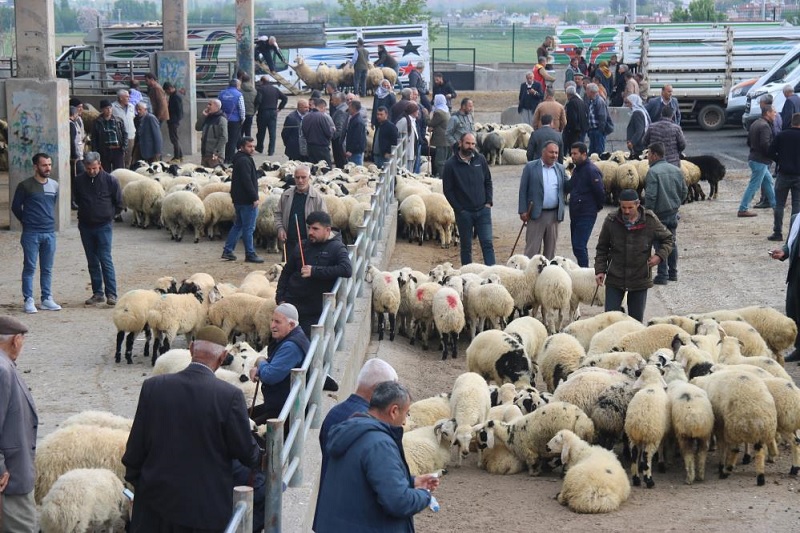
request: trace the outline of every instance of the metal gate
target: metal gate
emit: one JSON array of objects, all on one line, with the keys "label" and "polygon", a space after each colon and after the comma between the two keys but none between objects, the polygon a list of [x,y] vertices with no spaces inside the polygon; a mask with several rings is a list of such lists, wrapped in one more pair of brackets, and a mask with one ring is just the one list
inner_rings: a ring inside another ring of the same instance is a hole
[{"label": "metal gate", "polygon": [[441,72],[450,83],[455,90],[475,90],[475,80],[476,48],[432,48],[432,72]]}]

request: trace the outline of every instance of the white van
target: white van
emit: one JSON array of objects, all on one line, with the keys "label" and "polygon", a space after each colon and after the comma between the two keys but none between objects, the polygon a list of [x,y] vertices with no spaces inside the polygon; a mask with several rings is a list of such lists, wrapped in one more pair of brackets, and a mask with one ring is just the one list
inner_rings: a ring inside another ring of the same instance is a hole
[{"label": "white van", "polygon": [[800,44],[798,44],[780,60],[763,76],[751,87],[747,94],[747,100],[744,114],[742,118],[742,123],[745,130],[760,116],[760,107],[758,103],[764,95],[769,94],[773,95],[773,106],[779,112],[781,111],[785,100],[782,90],[787,83],[794,86],[796,93],[800,88]]}]

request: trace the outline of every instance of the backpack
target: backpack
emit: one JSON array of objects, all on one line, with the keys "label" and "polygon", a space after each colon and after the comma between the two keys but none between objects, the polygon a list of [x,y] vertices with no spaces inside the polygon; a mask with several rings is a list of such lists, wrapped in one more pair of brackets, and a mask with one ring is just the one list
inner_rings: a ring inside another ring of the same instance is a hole
[{"label": "backpack", "polygon": [[609,135],[614,132],[615,126],[610,114],[608,114],[607,117],[606,123],[604,127],[603,132],[605,135]]}]

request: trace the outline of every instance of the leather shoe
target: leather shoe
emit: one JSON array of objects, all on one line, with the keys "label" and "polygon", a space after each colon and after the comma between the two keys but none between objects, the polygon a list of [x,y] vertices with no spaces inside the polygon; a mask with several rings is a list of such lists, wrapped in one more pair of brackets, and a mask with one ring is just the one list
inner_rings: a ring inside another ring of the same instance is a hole
[{"label": "leather shoe", "polygon": [[798,354],[798,350],[796,349],[795,349],[787,356],[784,359],[785,362],[800,362],[800,354]]},{"label": "leather shoe", "polygon": [[763,209],[771,207],[769,203],[766,199],[760,201],[752,207],[759,209]]},{"label": "leather shoe", "polygon": [[754,217],[758,216],[757,213],[752,213],[754,212],[746,210],[744,211],[738,211],[737,216],[741,218],[745,218]]},{"label": "leather shoe", "polygon": [[774,233],[768,237],[767,240],[772,241],[782,242],[784,240],[783,237],[781,233]]},{"label": "leather shoe", "polygon": [[678,277],[677,274],[672,274],[667,278],[672,282],[676,282],[678,281]]},{"label": "leather shoe", "polygon": [[323,391],[338,391],[339,387],[338,383],[329,375],[327,375],[323,386]]},{"label": "leather shoe", "polygon": [[98,304],[106,302],[105,301],[105,297],[101,294],[95,294],[90,298],[85,301],[85,305],[94,305]]},{"label": "leather shoe", "polygon": [[669,283],[668,282],[667,278],[662,278],[656,277],[655,279],[654,277],[653,283],[657,285],[666,285]]},{"label": "leather shoe", "polygon": [[229,261],[236,261],[237,257],[232,253],[228,252],[223,252],[221,258],[226,260]]},{"label": "leather shoe", "polygon": [[245,257],[245,262],[252,263],[263,263],[266,261],[265,260],[257,255],[249,255]]}]

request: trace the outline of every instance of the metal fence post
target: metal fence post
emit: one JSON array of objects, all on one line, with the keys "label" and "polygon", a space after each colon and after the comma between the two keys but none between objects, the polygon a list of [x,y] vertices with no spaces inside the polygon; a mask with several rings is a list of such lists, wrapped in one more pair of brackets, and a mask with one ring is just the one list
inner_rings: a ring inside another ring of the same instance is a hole
[{"label": "metal fence post", "polygon": [[[316,351],[313,356],[311,365],[309,372],[313,373],[316,368],[317,372],[317,379],[311,391],[311,396],[309,400],[309,405],[316,404],[317,408],[312,419],[312,428],[316,429],[320,427],[322,420],[322,399],[323,385],[326,378],[323,369],[323,360],[324,356],[327,351],[327,345],[324,341],[328,329],[327,325],[312,325],[312,338],[319,334],[319,340]],[[333,314],[335,302],[332,294],[326,293],[323,297],[333,300],[332,304],[329,308],[329,313]]]},{"label": "metal fence post", "polygon": [[282,456],[284,440],[284,422],[278,419],[268,419],[267,425],[266,448],[265,452],[267,457],[265,495],[265,533],[282,533],[282,477],[283,473]]},{"label": "metal fence post", "polygon": [[297,427],[297,432],[291,446],[291,450],[289,456],[289,464],[295,458],[299,459],[298,465],[289,482],[289,487],[297,487],[302,484],[303,472],[302,464],[303,450],[305,438],[304,422],[305,414],[305,385],[306,371],[302,369],[291,369],[291,388],[299,387],[298,393],[292,406],[289,418],[290,422],[290,433],[293,428]]},{"label": "metal fence post", "polygon": [[512,23],[512,33],[511,54],[511,62],[514,63],[515,61],[515,29],[516,23]]},{"label": "metal fence post", "polygon": [[246,503],[246,511],[242,520],[236,530],[236,533],[253,533],[253,488],[248,486],[236,486],[233,490],[233,498],[234,508],[236,508],[237,503],[242,502]]}]

